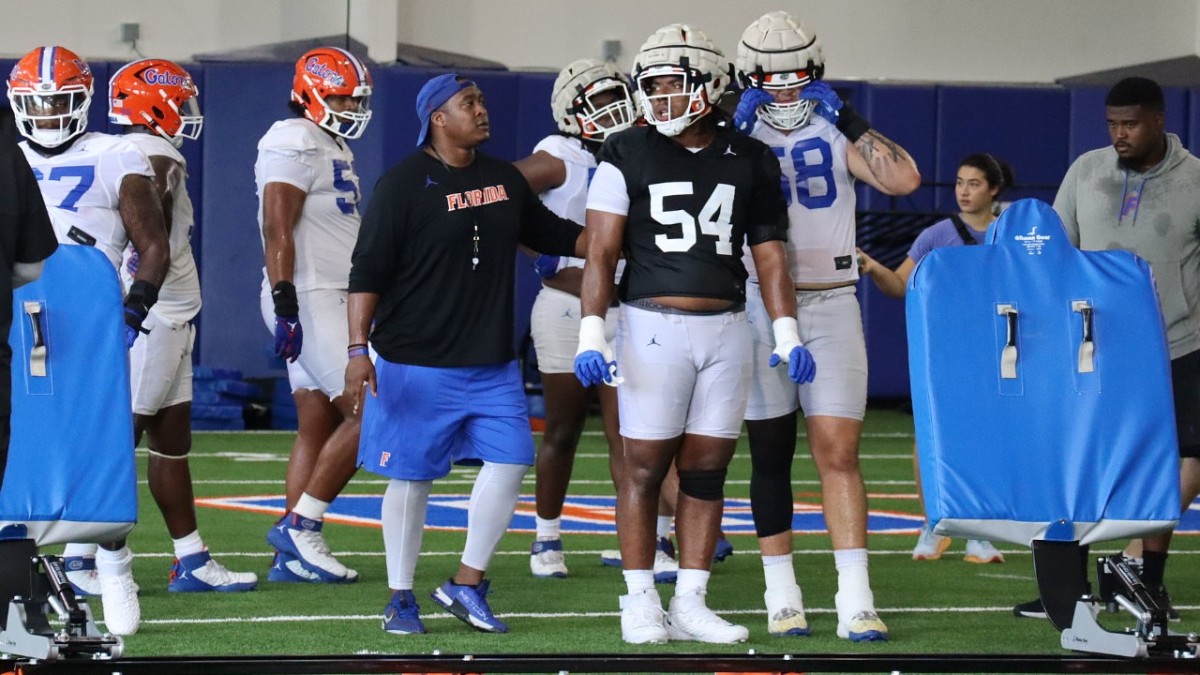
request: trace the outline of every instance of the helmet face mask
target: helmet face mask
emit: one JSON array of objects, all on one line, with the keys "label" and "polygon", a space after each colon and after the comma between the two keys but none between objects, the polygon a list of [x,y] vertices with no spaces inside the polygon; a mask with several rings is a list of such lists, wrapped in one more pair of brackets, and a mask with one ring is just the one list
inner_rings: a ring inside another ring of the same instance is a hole
[{"label": "helmet face mask", "polygon": [[600,142],[610,135],[632,126],[636,115],[629,86],[623,74],[612,64],[594,59],[584,59],[571,63],[560,72],[552,91],[551,106],[560,131],[591,141]]},{"label": "helmet face mask", "polygon": [[[361,137],[371,117],[370,102],[372,83],[369,72],[359,59],[341,48],[321,47],[304,54],[296,63],[291,100],[300,105],[306,118],[333,134],[351,140]],[[344,99],[354,99],[353,105]]]},{"label": "helmet face mask", "polygon": [[109,119],[113,124],[146,127],[179,147],[185,139],[197,140],[204,125],[198,102],[198,90],[187,71],[173,62],[160,59],[143,59],[126,65],[114,73],[109,83]]},{"label": "helmet face mask", "polygon": [[19,132],[33,143],[45,148],[56,148],[86,131],[87,117],[93,91],[93,76],[86,62],[69,50],[54,46],[44,46],[29,52],[15,65],[8,79],[8,96]]},{"label": "helmet face mask", "polygon": [[[759,88],[772,92],[803,86],[824,77],[824,60],[821,44],[815,33],[796,18],[783,11],[774,11],[761,17],[744,30],[738,47],[737,66],[738,77],[746,88]],[[783,103],[773,102],[761,106],[757,113],[760,120],[777,129],[788,131],[805,126],[810,120],[814,102],[797,100]]]},{"label": "helmet face mask", "polygon": [[[762,76],[750,75],[748,79],[752,86],[762,89],[772,94],[775,100],[759,107],[757,111],[757,117],[770,126],[779,130],[790,131],[807,125],[816,102],[812,100],[799,99],[799,95],[803,88],[813,81],[806,71],[793,71],[795,72],[772,73]],[[779,102],[780,92],[794,90],[794,95],[788,102]]]},{"label": "helmet face mask", "polygon": [[[650,36],[634,59],[632,74],[643,115],[648,123],[668,137],[677,136],[697,120],[707,115],[727,88],[731,80],[732,67],[721,52],[702,32],[684,24],[673,24],[660,29]],[[663,91],[663,76],[674,76],[679,85],[678,91]],[[672,102],[686,95],[686,106],[677,114]],[[666,120],[655,114],[655,108],[661,109],[664,102],[667,106]]]}]

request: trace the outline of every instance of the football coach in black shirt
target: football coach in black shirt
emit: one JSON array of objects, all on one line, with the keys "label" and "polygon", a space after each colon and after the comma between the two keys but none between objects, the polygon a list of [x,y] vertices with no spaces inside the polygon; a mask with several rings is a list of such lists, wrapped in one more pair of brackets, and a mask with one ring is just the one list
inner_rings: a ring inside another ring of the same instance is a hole
[{"label": "football coach in black shirt", "polygon": [[7,339],[12,321],[13,289],[38,278],[45,259],[57,249],[57,241],[35,177],[16,143],[12,116],[9,108],[0,108],[0,266],[0,340],[0,484],[2,484],[7,462],[10,433],[11,395],[11,366],[12,352]]},{"label": "football coach in black shirt", "polygon": [[[521,378],[512,348],[514,267],[518,244],[545,254],[584,257],[587,243],[581,226],[549,212],[514,166],[475,150],[491,136],[483,92],[469,79],[450,73],[427,81],[415,101],[421,125],[417,151],[382,176],[367,207],[352,260],[348,306],[350,330],[346,390],[364,405],[359,463],[370,471],[391,478],[381,509],[391,599],[384,611],[384,630],[397,634],[425,632],[412,591],[431,481],[448,474],[453,461],[483,462],[471,496],[466,544],[457,573],[432,592],[432,600],[471,626],[485,632],[508,632],[487,606],[485,570],[514,513],[522,479],[535,457]],[[373,365],[367,352],[368,337],[379,358]]]}]

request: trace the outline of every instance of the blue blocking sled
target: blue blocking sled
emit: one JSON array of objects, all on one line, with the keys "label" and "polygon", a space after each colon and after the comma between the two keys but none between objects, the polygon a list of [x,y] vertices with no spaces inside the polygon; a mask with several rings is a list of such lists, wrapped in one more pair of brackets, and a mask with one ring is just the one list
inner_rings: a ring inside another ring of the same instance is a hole
[{"label": "blue blocking sled", "polygon": [[100,250],[84,246],[61,246],[46,262],[42,278],[15,291],[9,340],[12,350],[12,429],[9,464],[0,496],[0,531],[8,525],[10,538],[23,526],[26,536],[40,545],[68,542],[113,541],[124,537],[137,521],[136,478],[133,448],[129,363],[123,335],[122,292],[114,267]]},{"label": "blue blocking sled", "polygon": [[927,515],[936,533],[1031,545],[1034,540],[1088,543],[1139,536],[1173,528],[1180,515],[1178,456],[1167,342],[1150,268],[1147,262],[1126,251],[1080,251],[1072,246],[1055,211],[1042,201],[1027,199],[1012,204],[992,226],[985,245],[936,249],[921,261],[909,280],[906,305],[913,407]]}]

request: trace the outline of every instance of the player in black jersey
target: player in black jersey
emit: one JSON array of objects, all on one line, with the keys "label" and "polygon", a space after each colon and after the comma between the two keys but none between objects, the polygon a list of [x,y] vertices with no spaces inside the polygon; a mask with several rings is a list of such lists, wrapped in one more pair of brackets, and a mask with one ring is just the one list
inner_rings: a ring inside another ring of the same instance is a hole
[{"label": "player in black jersey", "polygon": [[[783,244],[787,225],[778,161],[765,145],[719,124],[715,103],[730,82],[732,67],[701,31],[675,23],[652,34],[635,59],[633,74],[647,127],[629,129],[607,140],[589,191],[587,221],[590,242],[584,274],[579,349],[574,368],[584,384],[622,384],[618,400],[626,463],[618,486],[617,521],[628,594],[621,597],[623,640],[633,643],[663,642],[669,639],[724,643],[747,640],[747,628],[728,623],[707,608],[704,598],[722,512],[725,472],[736,445],[748,394],[752,337],[744,312],[746,272],[741,260],[744,244],[750,245],[776,329],[775,363],[788,362],[794,378],[810,378],[816,366],[799,342]],[[676,591],[665,617],[653,580],[656,509],[662,481],[673,461],[677,466],[680,486],[676,517],[681,556]],[[610,299],[613,270],[622,251],[627,265],[617,293],[622,303],[615,358],[603,335],[603,318]]]}]

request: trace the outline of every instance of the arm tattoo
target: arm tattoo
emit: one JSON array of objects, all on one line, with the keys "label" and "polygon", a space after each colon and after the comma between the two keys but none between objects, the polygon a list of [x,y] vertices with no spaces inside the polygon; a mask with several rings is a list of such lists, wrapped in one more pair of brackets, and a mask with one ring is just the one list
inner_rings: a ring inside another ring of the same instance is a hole
[{"label": "arm tattoo", "polygon": [[895,166],[903,162],[913,162],[907,152],[896,143],[872,129],[867,132],[854,144],[866,161],[873,175],[882,180],[889,176],[893,173]]}]

